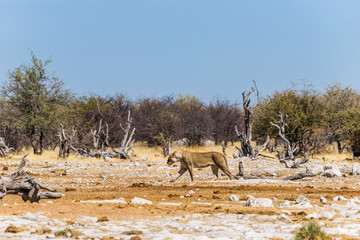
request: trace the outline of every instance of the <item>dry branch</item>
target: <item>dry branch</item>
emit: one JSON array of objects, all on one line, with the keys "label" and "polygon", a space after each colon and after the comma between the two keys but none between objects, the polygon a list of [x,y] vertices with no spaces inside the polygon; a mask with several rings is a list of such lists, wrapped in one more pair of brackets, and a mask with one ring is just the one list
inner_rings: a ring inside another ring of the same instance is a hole
[{"label": "dry branch", "polygon": [[4,157],[9,156],[7,155],[11,152],[9,151],[14,151],[14,148],[9,148],[5,143],[5,142],[4,138],[0,137],[0,157]]},{"label": "dry branch", "polygon": [[[23,169],[26,164],[26,157],[28,154],[23,157],[21,162],[17,170],[8,177],[0,176],[0,199],[9,194],[20,195],[25,202],[29,200],[31,203],[38,202],[42,199],[57,199],[63,196],[61,193],[55,193],[55,190],[49,187],[39,183],[35,178],[27,174]],[[41,188],[51,192],[40,192]]]},{"label": "dry branch", "polygon": [[[249,97],[255,90],[253,87],[247,94],[244,90],[242,94],[243,98],[244,120],[244,130],[243,132],[239,132],[237,125],[235,123],[235,131],[241,143],[241,151],[238,152],[243,156],[253,158],[251,159],[256,159],[258,155],[260,150],[266,146],[270,139],[268,136],[266,142],[262,145],[254,149],[251,142],[252,142],[252,130],[254,118],[254,106],[251,106],[250,103],[251,101]],[[254,82],[257,92],[257,96],[258,92],[255,80]],[[259,97],[258,96],[258,101],[259,101]]]}]

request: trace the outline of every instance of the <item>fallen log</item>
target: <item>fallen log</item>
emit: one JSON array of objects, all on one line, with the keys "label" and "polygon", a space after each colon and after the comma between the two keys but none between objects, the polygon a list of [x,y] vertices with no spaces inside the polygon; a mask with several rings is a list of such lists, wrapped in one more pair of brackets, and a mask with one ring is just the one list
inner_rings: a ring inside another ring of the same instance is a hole
[{"label": "fallen log", "polygon": [[284,178],[283,180],[297,180],[307,177],[315,177],[316,175],[317,174],[309,173],[299,173],[295,175],[291,175]]},{"label": "fallen log", "polygon": [[[38,202],[42,199],[59,199],[64,195],[60,193],[56,193],[56,190],[53,189],[40,183],[33,177],[27,174],[23,169],[25,167],[27,154],[23,157],[21,162],[16,172],[14,172],[7,177],[0,176],[0,199],[9,194],[20,195],[25,202],[30,201],[31,203]],[[40,192],[41,188],[50,192]]]}]

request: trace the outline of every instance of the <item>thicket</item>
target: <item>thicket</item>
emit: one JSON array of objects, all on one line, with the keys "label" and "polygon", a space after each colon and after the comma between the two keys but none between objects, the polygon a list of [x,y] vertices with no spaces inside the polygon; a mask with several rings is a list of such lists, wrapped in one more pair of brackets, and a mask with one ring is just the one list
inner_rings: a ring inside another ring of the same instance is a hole
[{"label": "thicket", "polygon": [[[244,118],[240,94],[238,103],[232,103],[225,99],[218,99],[210,103],[206,103],[191,95],[169,96],[158,98],[141,98],[133,101],[120,92],[127,89],[119,90],[119,94],[112,96],[75,96],[71,91],[64,88],[63,82],[53,75],[48,73],[46,69],[51,60],[41,61],[31,52],[32,59],[29,65],[22,65],[9,73],[8,79],[3,82],[0,103],[0,137],[4,138],[7,145],[19,150],[25,147],[32,147],[35,153],[41,154],[44,149],[53,149],[58,145],[60,125],[61,123],[67,132],[76,131],[73,141],[74,146],[91,148],[92,130],[96,129],[100,122],[107,123],[109,136],[109,147],[118,147],[124,134],[120,124],[125,124],[129,110],[133,120],[132,124],[136,129],[134,139],[147,143],[151,146],[163,146],[169,142],[181,139],[185,141],[187,145],[202,145],[207,140],[212,140],[217,144],[227,144],[238,140],[234,125],[242,130]],[[279,139],[278,129],[270,125],[270,122],[277,122],[280,113],[286,116],[286,138],[298,147],[297,154],[306,154],[320,151],[326,144],[337,143],[339,153],[346,149],[353,152],[355,156],[360,155],[360,95],[350,87],[344,87],[339,84],[330,85],[323,93],[308,86],[298,89],[287,89],[262,98],[258,98],[254,112],[253,140],[263,142],[267,135],[274,139]]]}]

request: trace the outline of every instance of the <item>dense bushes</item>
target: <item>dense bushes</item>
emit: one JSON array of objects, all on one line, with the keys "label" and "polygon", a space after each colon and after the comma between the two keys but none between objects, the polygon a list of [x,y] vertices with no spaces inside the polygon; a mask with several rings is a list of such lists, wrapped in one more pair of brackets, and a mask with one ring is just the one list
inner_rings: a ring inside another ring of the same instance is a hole
[{"label": "dense bushes", "polygon": [[[0,136],[6,139],[7,144],[18,149],[31,146],[35,153],[41,153],[43,148],[54,148],[58,142],[59,123],[63,124],[69,132],[76,129],[76,135],[73,144],[83,147],[91,147],[91,131],[96,129],[101,121],[108,124],[109,138],[109,147],[119,147],[123,132],[120,124],[126,122],[129,110],[136,128],[135,137],[136,141],[147,142],[150,146],[159,145],[163,146],[169,142],[183,138],[188,145],[200,145],[207,139],[213,140],[216,144],[233,142],[238,139],[233,126],[243,127],[244,112],[241,108],[225,99],[219,99],[207,104],[194,96],[168,96],[160,98],[142,98],[135,101],[129,99],[123,94],[108,97],[100,96],[84,96],[76,97],[68,90],[64,89],[63,82],[54,76],[46,72],[46,67],[51,61],[40,61],[33,53],[30,65],[22,65],[9,73],[9,80],[3,83],[2,94],[0,101]],[[297,145],[299,154],[313,153],[320,150],[324,145],[336,142],[339,152],[346,148],[360,154],[360,95],[349,87],[342,87],[339,83],[328,87],[323,94],[309,86],[302,89],[288,89],[260,99],[254,110],[254,121],[253,132],[254,140],[264,140],[268,134],[273,138],[277,138],[278,130],[270,125],[271,122],[277,123],[279,113],[287,116],[286,135],[290,142]]]}]

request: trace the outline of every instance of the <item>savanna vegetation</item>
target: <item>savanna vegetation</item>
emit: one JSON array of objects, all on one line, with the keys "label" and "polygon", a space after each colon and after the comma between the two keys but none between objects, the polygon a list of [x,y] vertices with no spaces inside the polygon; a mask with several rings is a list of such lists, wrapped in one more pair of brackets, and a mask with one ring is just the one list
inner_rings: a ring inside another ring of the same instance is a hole
[{"label": "savanna vegetation", "polygon": [[[250,117],[252,124],[252,140],[261,143],[268,137],[278,140],[273,147],[280,143],[279,130],[270,123],[279,123],[280,114],[286,118],[284,134],[293,147],[295,155],[304,155],[319,152],[328,144],[336,143],[338,152],[347,151],[353,152],[354,156],[360,155],[360,94],[350,87],[345,87],[337,83],[329,86],[323,92],[308,86],[286,89],[265,97],[249,96],[251,100],[251,116],[245,116],[240,95],[238,103],[233,103],[225,98],[206,103],[195,96],[185,95],[150,98],[145,97],[133,100],[121,93],[124,89],[119,89],[119,94],[112,96],[78,96],[65,88],[63,82],[46,69],[51,60],[40,60],[31,52],[31,62],[9,71],[9,78],[2,84],[0,107],[0,135],[5,141],[6,145],[18,150],[24,148],[32,148],[35,154],[42,154],[44,149],[55,149],[59,144],[61,136],[70,136],[71,146],[67,151],[75,149],[118,148],[124,140],[124,134],[133,133],[133,139],[146,143],[150,146],[161,146],[165,148],[174,141],[181,140],[188,146],[203,145],[208,139],[225,146],[239,140],[234,126],[237,125],[239,131],[244,131],[244,118]],[[124,132],[126,124],[130,118],[134,132]]]}]

